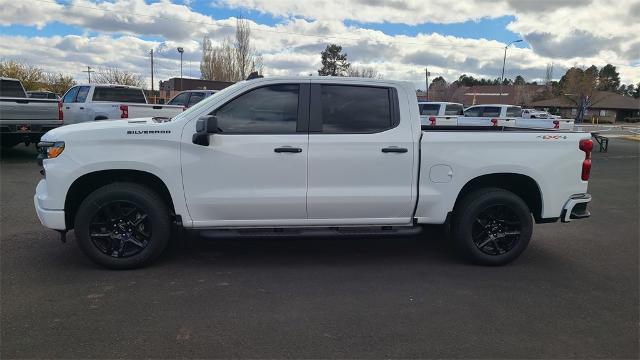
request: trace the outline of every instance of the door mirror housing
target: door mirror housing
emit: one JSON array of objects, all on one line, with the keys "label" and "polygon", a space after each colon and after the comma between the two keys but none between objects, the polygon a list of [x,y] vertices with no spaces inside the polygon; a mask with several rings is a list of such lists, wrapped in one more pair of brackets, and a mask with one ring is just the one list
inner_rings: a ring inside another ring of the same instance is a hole
[{"label": "door mirror housing", "polygon": [[196,133],[193,135],[192,140],[193,143],[198,145],[207,146],[209,145],[209,136],[216,133],[220,132],[218,126],[218,122],[216,117],[212,115],[208,115],[199,118],[196,123]]}]

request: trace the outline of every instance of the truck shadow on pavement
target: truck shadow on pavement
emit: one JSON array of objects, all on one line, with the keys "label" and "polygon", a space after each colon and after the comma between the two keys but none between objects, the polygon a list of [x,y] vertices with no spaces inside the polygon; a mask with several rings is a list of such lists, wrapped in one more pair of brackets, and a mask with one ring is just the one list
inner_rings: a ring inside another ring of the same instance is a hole
[{"label": "truck shadow on pavement", "polygon": [[395,236],[373,235],[304,236],[296,237],[279,237],[275,236],[263,237],[204,238],[194,234],[185,233],[174,238],[172,243],[157,264],[161,267],[165,264],[180,263],[185,261],[242,266],[251,265],[289,264],[294,265],[336,263],[353,264],[397,260],[407,260],[445,262],[461,262],[450,243],[447,242],[443,229],[439,227],[428,227],[419,235],[401,235]]}]

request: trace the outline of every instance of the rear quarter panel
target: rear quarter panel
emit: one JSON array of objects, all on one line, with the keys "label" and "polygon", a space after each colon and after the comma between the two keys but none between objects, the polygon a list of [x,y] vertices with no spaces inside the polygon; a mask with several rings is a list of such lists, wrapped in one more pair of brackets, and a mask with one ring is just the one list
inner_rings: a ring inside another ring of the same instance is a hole
[{"label": "rear quarter panel", "polygon": [[[415,215],[420,223],[443,224],[448,213],[453,210],[458,195],[466,183],[480,176],[497,173],[510,173],[526,175],[536,182],[540,190],[542,198],[542,218],[559,217],[562,208],[571,195],[587,192],[587,182],[581,180],[581,168],[585,155],[578,147],[580,139],[591,138],[588,133],[528,132],[457,132],[435,131],[423,133],[421,144],[421,156],[418,206]],[[451,172],[450,179],[443,178],[443,168]]]}]

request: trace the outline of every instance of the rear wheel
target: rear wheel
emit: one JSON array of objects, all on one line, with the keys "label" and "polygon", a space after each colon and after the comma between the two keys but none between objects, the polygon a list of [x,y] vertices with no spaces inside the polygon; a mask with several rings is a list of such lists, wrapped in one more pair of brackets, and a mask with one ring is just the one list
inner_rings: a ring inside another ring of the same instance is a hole
[{"label": "rear wheel", "polygon": [[467,195],[459,202],[454,212],[452,227],[454,241],[462,254],[474,262],[485,265],[504,265],[516,259],[527,247],[532,234],[533,223],[530,210],[521,198],[511,192],[501,189],[492,188],[478,190]]},{"label": "rear wheel", "polygon": [[76,239],[81,249],[91,260],[105,267],[116,269],[127,269],[147,265],[157,258],[167,246],[171,231],[170,213],[168,207],[158,194],[141,185],[130,183],[114,183],[95,190],[83,201],[78,209],[75,220],[75,229]]}]

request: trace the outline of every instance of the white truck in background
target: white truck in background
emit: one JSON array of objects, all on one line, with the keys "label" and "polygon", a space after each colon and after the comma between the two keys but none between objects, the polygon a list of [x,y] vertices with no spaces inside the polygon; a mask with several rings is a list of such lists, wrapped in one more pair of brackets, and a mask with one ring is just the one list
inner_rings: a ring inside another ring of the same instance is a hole
[{"label": "white truck in background", "polygon": [[2,77],[0,80],[0,143],[3,148],[9,148],[21,143],[29,144],[38,142],[41,136],[49,130],[63,125],[63,115],[61,109],[61,105],[57,99],[41,99],[28,97],[21,82],[17,79]]},{"label": "white truck in background", "polygon": [[184,106],[152,104],[148,104],[146,97],[142,88],[129,86],[101,84],[87,84],[74,86],[67,91],[62,98],[63,111],[66,124],[71,124],[99,120],[153,117],[169,119],[184,111]]},{"label": "white truck in background", "polygon": [[555,129],[566,130],[573,130],[574,120],[570,119],[544,118],[533,118],[523,117],[523,112],[522,108],[518,106],[499,104],[484,104],[471,106],[464,110],[464,116],[458,119],[458,125],[477,126],[503,126],[525,128]]},{"label": "white truck in background", "polygon": [[438,126],[500,126],[526,128],[555,129],[560,129],[569,130],[573,128],[573,120],[565,119],[527,117],[523,116],[523,110],[518,106],[497,104],[481,105],[475,105],[463,110],[463,105],[458,103],[446,102],[418,102],[421,118],[421,125]]},{"label": "white truck in background", "polygon": [[438,126],[453,126],[458,124],[458,117],[464,115],[464,108],[462,104],[450,102],[429,102],[419,101],[418,104],[420,113],[421,123],[423,125]]},{"label": "white truck in background", "polygon": [[38,148],[43,177],[35,189],[34,204],[41,224],[62,233],[74,228],[76,242],[90,259],[109,268],[131,268],[149,264],[164,251],[174,228],[183,228],[203,234],[261,232],[272,235],[333,234],[413,234],[426,224],[447,224],[459,252],[478,264],[503,265],[519,257],[530,241],[534,223],[565,222],[590,216],[587,207],[592,197],[587,193],[593,143],[588,133],[500,127],[422,126],[414,87],[412,83],[377,79],[330,77],[273,77],[238,82],[205,99],[169,121],[152,119],[89,122],[56,128],[44,135]]}]

